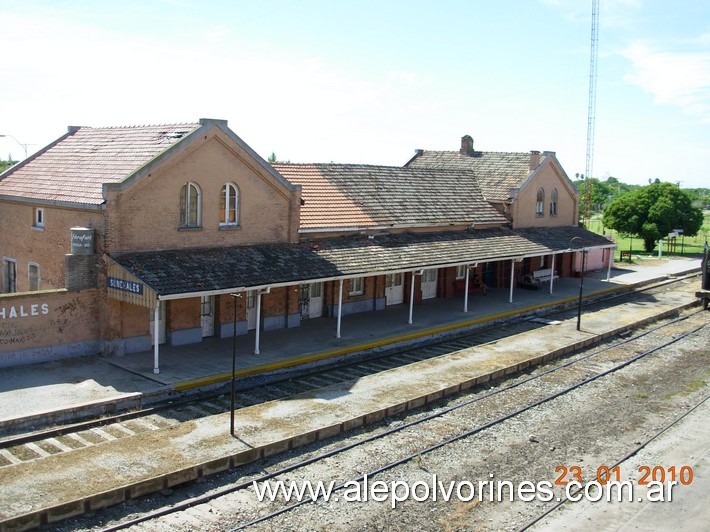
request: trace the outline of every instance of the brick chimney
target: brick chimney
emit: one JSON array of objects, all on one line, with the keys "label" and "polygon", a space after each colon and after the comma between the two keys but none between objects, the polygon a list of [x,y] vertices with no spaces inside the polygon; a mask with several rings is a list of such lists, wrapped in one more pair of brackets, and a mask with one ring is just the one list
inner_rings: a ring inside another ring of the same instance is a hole
[{"label": "brick chimney", "polygon": [[474,143],[473,139],[470,135],[466,135],[461,138],[461,143],[460,154],[470,156],[472,156],[474,152],[473,141]]},{"label": "brick chimney", "polygon": [[539,166],[540,162],[540,151],[535,150],[531,150],[530,155],[530,161],[529,165],[530,171],[534,170]]}]

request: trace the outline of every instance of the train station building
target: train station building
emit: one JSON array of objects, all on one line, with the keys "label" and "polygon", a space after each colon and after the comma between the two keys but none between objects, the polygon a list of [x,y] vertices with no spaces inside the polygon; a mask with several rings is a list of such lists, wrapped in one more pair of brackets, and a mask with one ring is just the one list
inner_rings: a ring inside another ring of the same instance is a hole
[{"label": "train station building", "polygon": [[153,350],[157,373],[160,344],[176,346],[202,342],[205,337],[228,337],[256,331],[255,352],[259,352],[259,334],[274,329],[291,328],[296,336],[304,319],[333,320],[333,334],[340,336],[343,316],[405,305],[411,322],[413,308],[432,299],[459,298],[466,304],[492,288],[507,289],[512,302],[516,290],[541,287],[552,292],[556,280],[589,269],[610,268],[615,243],[578,226],[579,196],[553,152],[503,153],[476,151],[471,137],[465,135],[456,151],[418,151],[403,167],[353,164],[268,164],[221,120],[203,119],[196,123],[112,128],[70,127],[66,135],[0,175],[0,255],[2,259],[2,290],[0,294],[0,367],[99,353],[114,355]]}]

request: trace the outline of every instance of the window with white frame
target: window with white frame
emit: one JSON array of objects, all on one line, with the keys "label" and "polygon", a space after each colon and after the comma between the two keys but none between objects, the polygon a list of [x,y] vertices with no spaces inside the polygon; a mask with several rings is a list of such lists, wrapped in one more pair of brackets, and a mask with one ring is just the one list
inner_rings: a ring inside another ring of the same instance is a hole
[{"label": "window with white frame", "polygon": [[550,216],[555,216],[557,215],[557,211],[558,193],[556,188],[553,188],[550,195]]},{"label": "window with white frame", "polygon": [[232,183],[227,183],[221,188],[220,199],[220,226],[231,226],[238,225],[239,221],[239,212],[238,207],[239,203],[239,191],[237,186]]},{"label": "window with white frame", "polygon": [[40,268],[38,264],[34,263],[28,263],[28,291],[36,291],[40,290]]},{"label": "window with white frame", "polygon": [[180,227],[201,227],[201,192],[199,186],[193,182],[187,182],[182,187],[180,193]]},{"label": "window with white frame", "polygon": [[44,209],[40,207],[36,207],[34,210],[34,216],[33,227],[38,228],[44,228],[44,220],[45,222],[44,213]]},{"label": "window with white frame", "polygon": [[356,277],[349,280],[349,295],[353,296],[356,295],[362,295],[364,291],[364,277]]},{"label": "window with white frame", "polygon": [[461,279],[465,278],[466,272],[466,265],[461,265],[456,267],[456,279]]},{"label": "window with white frame", "polygon": [[544,189],[539,188],[537,192],[536,209],[536,216],[544,216],[544,200],[545,196]]}]

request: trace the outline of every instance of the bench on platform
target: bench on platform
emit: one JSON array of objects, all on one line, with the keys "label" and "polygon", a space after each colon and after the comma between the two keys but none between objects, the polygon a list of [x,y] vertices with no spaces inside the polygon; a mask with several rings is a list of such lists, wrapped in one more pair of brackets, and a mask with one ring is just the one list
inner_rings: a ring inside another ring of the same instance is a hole
[{"label": "bench on platform", "polygon": [[532,272],[533,279],[540,282],[544,282],[549,281],[553,279],[557,279],[560,277],[554,273],[551,268],[549,269],[543,269]]}]

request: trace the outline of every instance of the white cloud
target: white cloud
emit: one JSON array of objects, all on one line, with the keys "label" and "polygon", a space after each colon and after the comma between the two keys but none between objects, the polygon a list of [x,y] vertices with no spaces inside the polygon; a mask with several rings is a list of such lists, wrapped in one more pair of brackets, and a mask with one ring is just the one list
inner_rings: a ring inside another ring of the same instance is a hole
[{"label": "white cloud", "polygon": [[699,117],[706,122],[710,122],[710,52],[702,51],[661,51],[655,50],[643,42],[634,42],[620,53],[632,63],[632,72],[626,75],[625,79],[653,95],[656,104],[670,104],[680,107],[685,113]]}]

